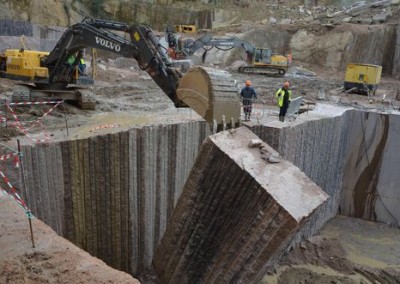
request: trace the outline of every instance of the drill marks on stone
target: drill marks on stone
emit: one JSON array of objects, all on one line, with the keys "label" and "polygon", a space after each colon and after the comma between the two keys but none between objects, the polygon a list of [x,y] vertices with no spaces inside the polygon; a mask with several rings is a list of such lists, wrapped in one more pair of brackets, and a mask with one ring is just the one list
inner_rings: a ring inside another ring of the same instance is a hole
[{"label": "drill marks on stone", "polygon": [[[258,139],[253,133],[243,127],[231,132],[223,132],[212,136],[204,142],[191,172],[170,222],[156,253],[153,263],[162,283],[205,283],[252,282],[257,281],[276,260],[276,256],[285,248],[293,234],[310,214],[327,199],[326,195],[297,169],[292,171],[287,169],[294,166],[287,162],[276,164],[268,164],[263,161],[259,149],[249,149],[247,145],[251,139]],[[279,184],[283,178],[273,178],[274,174],[286,177],[295,175],[284,181],[291,191],[284,191]],[[291,205],[292,199],[297,199],[306,209],[295,210]],[[302,186],[294,186],[293,179]],[[275,153],[272,148],[268,147],[268,151]],[[312,198],[319,201],[309,203]],[[303,194],[296,194],[300,189]],[[307,203],[300,201],[307,199]]]}]

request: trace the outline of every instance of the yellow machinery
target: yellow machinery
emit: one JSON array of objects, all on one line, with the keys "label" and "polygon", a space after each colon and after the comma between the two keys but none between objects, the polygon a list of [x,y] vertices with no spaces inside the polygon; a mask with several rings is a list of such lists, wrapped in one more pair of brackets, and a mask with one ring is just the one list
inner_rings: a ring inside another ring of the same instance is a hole
[{"label": "yellow machinery", "polygon": [[175,27],[175,31],[179,33],[196,33],[197,31],[197,29],[195,25],[176,25]]},{"label": "yellow machinery", "polygon": [[7,77],[21,80],[25,80],[32,81],[35,79],[44,78],[48,78],[48,68],[44,67],[41,67],[41,59],[49,54],[49,52],[33,51],[21,49],[22,50],[14,49],[6,50],[4,54],[0,55],[0,65],[5,66],[7,71]]},{"label": "yellow machinery", "polygon": [[357,64],[351,63],[347,65],[344,83],[344,90],[351,90],[359,93],[366,94],[370,93],[375,94],[379,84],[381,77],[382,70],[382,66],[370,64]]},{"label": "yellow machinery", "polygon": [[[215,70],[195,69],[186,77],[172,65],[170,60],[165,54],[156,36],[148,26],[142,25],[134,25],[97,19],[85,18],[82,22],[75,24],[67,29],[51,52],[32,51],[24,49],[11,49],[0,55],[0,77],[21,81],[14,88],[11,100],[20,102],[25,101],[62,100],[73,103],[84,109],[94,109],[96,104],[96,98],[89,88],[84,88],[83,85],[93,84],[95,80],[86,74],[82,64],[83,50],[90,47],[115,53],[125,57],[134,58],[138,63],[140,69],[145,70],[174,104],[176,108],[191,107],[212,125],[220,129],[230,122],[232,127],[239,124],[240,114],[240,102],[237,96],[234,80],[225,74],[221,74]],[[130,41],[112,31],[128,33],[130,36]],[[95,68],[94,61],[91,66]],[[93,53],[93,59],[97,58]]]},{"label": "yellow machinery", "polygon": [[270,65],[275,66],[280,66],[286,68],[291,65],[290,64],[288,59],[289,58],[285,56],[280,54],[272,54],[271,59]]},{"label": "yellow machinery", "polygon": [[280,54],[272,54],[270,48],[257,48],[251,45],[244,41],[241,41],[242,47],[246,50],[247,56],[248,66],[243,66],[238,69],[239,73],[254,74],[259,74],[269,76],[283,76],[286,72],[290,64],[289,63],[288,58]]},{"label": "yellow machinery", "polygon": [[291,64],[291,56],[286,57],[280,54],[272,54],[272,51],[268,48],[257,48],[250,43],[237,37],[228,37],[214,38],[211,33],[207,33],[202,36],[185,47],[180,51],[185,56],[190,56],[202,47],[205,51],[202,57],[204,63],[207,51],[214,47],[220,50],[226,51],[235,48],[240,48],[244,49],[247,55],[247,61],[248,65],[239,67],[238,72],[248,74],[257,74],[269,76],[284,76],[288,68]]}]

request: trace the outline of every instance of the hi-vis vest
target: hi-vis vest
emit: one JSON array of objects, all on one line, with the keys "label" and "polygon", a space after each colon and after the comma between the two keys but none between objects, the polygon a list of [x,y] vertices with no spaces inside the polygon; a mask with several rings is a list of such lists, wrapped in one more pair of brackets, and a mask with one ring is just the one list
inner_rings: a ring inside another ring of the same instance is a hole
[{"label": "hi-vis vest", "polygon": [[[278,102],[279,107],[282,107],[283,105],[285,91],[282,86],[282,88],[281,88],[277,91],[275,96]],[[291,99],[292,91],[290,90],[288,90],[288,94],[289,96],[288,100],[290,103]]]}]

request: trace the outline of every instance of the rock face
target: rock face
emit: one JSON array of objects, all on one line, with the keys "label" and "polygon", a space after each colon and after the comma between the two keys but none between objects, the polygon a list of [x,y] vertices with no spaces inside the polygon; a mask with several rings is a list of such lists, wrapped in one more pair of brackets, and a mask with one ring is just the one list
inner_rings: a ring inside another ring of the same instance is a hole
[{"label": "rock face", "polygon": [[280,127],[264,125],[252,127],[252,130],[261,138],[281,153],[282,157],[292,162],[297,166],[331,197],[319,210],[318,218],[313,219],[296,235],[296,241],[308,237],[320,229],[323,224],[338,213],[348,216],[389,223],[397,225],[400,218],[398,207],[400,196],[395,186],[400,182],[394,166],[398,163],[398,157],[394,154],[400,146],[398,136],[400,124],[399,116],[395,114],[385,114],[371,113],[354,110],[347,110],[342,115],[337,114],[332,117],[307,121],[293,127]]},{"label": "rock face", "polygon": [[400,215],[400,210],[398,204],[400,204],[400,193],[398,189],[400,182],[400,178],[397,166],[399,162],[398,150],[400,147],[400,116],[394,115],[360,112],[352,112],[349,118],[349,126],[352,130],[352,134],[349,138],[347,145],[348,149],[345,161],[346,165],[345,172],[347,173],[343,179],[343,191],[340,204],[341,214],[359,218],[399,225]]},{"label": "rock face", "polygon": [[186,179],[193,164],[200,145],[205,138],[208,129],[204,121],[163,126],[146,127],[119,133],[93,137],[86,139],[66,141],[47,145],[23,146],[24,162],[27,175],[27,188],[23,190],[23,198],[35,215],[49,225],[58,233],[93,255],[101,259],[114,268],[136,275],[141,273],[150,266],[156,246],[161,239]]},{"label": "rock face", "polygon": [[[284,161],[268,148],[259,149],[259,143],[252,143],[253,148],[246,148],[256,136],[238,129],[239,134],[219,133],[208,140],[198,159],[197,174],[185,184],[201,144],[209,133],[204,122],[195,122],[149,127],[84,139],[22,147],[28,184],[21,194],[32,212],[57,232],[113,267],[138,275],[151,266],[156,248],[163,236],[184,185],[187,193],[181,210],[176,211],[174,218],[180,221],[189,216],[193,223],[184,224],[204,240],[205,244],[192,237],[181,239],[184,248],[193,253],[193,248],[184,243],[200,247],[194,253],[197,267],[204,269],[204,275],[211,275],[205,266],[211,265],[213,273],[236,271],[244,279],[255,279],[267,269],[289,242],[296,243],[312,235],[337,213],[395,224],[400,217],[397,205],[400,199],[397,188],[399,183],[397,171],[399,142],[400,124],[399,116],[344,109],[340,111],[322,108],[323,117],[281,126],[267,124],[252,127],[252,131],[279,152],[284,160],[292,161],[305,175],[291,164]],[[312,214],[307,217],[293,207],[302,197],[293,194],[299,189],[298,181],[309,183],[308,177],[329,195],[329,199]],[[249,254],[243,258],[234,257],[244,267],[242,271],[238,266],[220,267],[213,253],[221,248],[228,250],[236,244],[233,240],[242,241],[241,245],[266,249],[269,253],[257,255],[257,263],[251,262]],[[268,244],[258,238],[259,231],[270,232],[265,226],[270,213],[265,206],[280,211],[272,223],[276,231],[289,230],[286,239],[274,239],[274,233],[269,234],[279,245],[276,250],[269,251]],[[180,276],[172,275],[175,268],[159,268],[173,265],[164,254],[158,264],[158,272],[161,277],[177,279],[186,273],[192,264],[185,267],[178,263],[175,270]],[[246,222],[243,218],[251,218],[254,229],[248,230],[249,243],[236,235],[241,229],[239,225]],[[289,200],[275,191],[282,183],[290,187]],[[225,233],[221,230],[230,230],[232,238],[223,238],[224,243],[212,239]],[[200,186],[208,190],[198,201],[193,199]],[[171,225],[175,229],[181,225],[182,231],[178,237],[187,236],[186,228],[178,222]],[[202,277],[194,267],[190,278]],[[240,202],[250,202],[255,195],[254,205],[247,207]],[[172,245],[164,244],[163,252],[172,250]],[[232,207],[241,212],[240,217],[233,214]],[[219,181],[225,171],[229,178]],[[179,251],[173,251],[169,254],[178,257]],[[214,226],[208,231],[204,231],[208,225]],[[250,208],[259,208],[254,213]],[[203,217],[210,221],[204,223]],[[172,237],[165,237],[171,242]]]},{"label": "rock face", "polygon": [[[345,70],[348,63],[361,63],[383,65],[383,72],[387,74],[400,75],[398,64],[394,63],[400,61],[399,32],[399,25],[368,25],[342,24],[328,30],[320,26],[318,33],[312,30],[296,27],[291,31],[280,28],[275,28],[266,26],[262,27],[256,27],[239,35],[239,37],[258,47],[270,48],[274,52],[282,54],[292,53],[294,65],[300,66],[302,65],[324,67],[333,70]],[[238,60],[245,60],[246,56],[245,51],[239,47],[231,50],[223,51],[215,49],[208,51],[206,59],[206,63],[213,64],[223,64],[228,65]]]},{"label": "rock face", "polygon": [[327,202],[318,209],[318,213],[312,216],[305,225],[296,234],[292,242],[297,243],[315,234],[326,222],[337,214],[339,207],[344,165],[344,158],[346,154],[346,143],[348,136],[346,113],[340,115],[337,110],[333,117],[327,117],[303,122],[294,127],[290,127],[271,125],[261,125],[252,127],[253,132],[279,152],[283,158],[291,162],[301,170],[326,193],[330,196]]},{"label": "rock face", "polygon": [[45,0],[32,0],[28,1],[0,1],[0,18],[10,18],[16,20],[29,21],[37,24],[61,26],[68,26],[82,19],[84,14],[88,16],[90,15],[87,8],[78,1],[70,0],[63,1]]},{"label": "rock face", "polygon": [[[26,49],[45,51],[51,51],[59,40],[66,29],[58,26],[48,26],[30,23],[30,22],[5,19],[0,19],[0,50],[11,49],[19,49],[24,47],[20,41],[23,41]],[[21,40],[22,36],[23,40]]]},{"label": "rock face", "polygon": [[249,142],[258,138],[249,130],[243,127],[230,132],[226,131],[212,136],[204,142],[178,202],[175,210],[153,260],[155,270],[162,283],[256,283],[277,260],[280,255],[287,247],[295,233],[328,197],[323,191],[290,162],[269,163],[262,159],[262,153],[278,154],[264,143],[260,151],[258,147],[248,148]]},{"label": "rock face", "polygon": [[[46,26],[69,26],[82,20],[82,14],[104,19],[111,19],[128,23],[142,23],[149,24],[155,30],[164,31],[167,23],[172,24],[180,24],[189,23],[194,24],[200,29],[211,29],[220,26],[230,29],[235,26],[235,34],[257,47],[264,47],[269,48],[275,53],[286,54],[291,52],[295,65],[307,65],[324,67],[336,70],[344,70],[348,63],[364,63],[382,65],[384,73],[400,76],[399,66],[395,63],[400,60],[399,29],[398,19],[388,25],[386,14],[398,14],[400,10],[399,5],[395,3],[387,8],[380,8],[393,11],[374,15],[374,7],[367,5],[357,6],[349,9],[353,12],[358,9],[367,9],[374,17],[356,20],[348,15],[349,11],[344,10],[328,15],[325,8],[319,7],[323,12],[322,16],[308,10],[304,12],[304,7],[296,8],[288,6],[271,5],[266,2],[261,8],[236,8],[232,10],[229,6],[221,10],[213,6],[209,7],[198,3],[193,3],[193,7],[200,5],[198,9],[166,1],[156,1],[155,5],[123,1],[86,1],[82,3],[72,0],[66,1],[62,4],[59,2],[34,0],[28,3],[9,1],[0,3],[0,11],[10,11],[2,17],[26,21],[37,24],[43,24],[39,36],[30,30],[19,30],[20,25],[2,27],[4,23],[0,23],[0,35],[9,35],[8,31],[12,30],[15,37],[22,35],[31,37],[33,42],[29,48],[33,49],[48,50],[52,48],[54,43],[42,45],[45,40],[56,40],[51,34],[55,28]],[[236,61],[246,59],[245,51],[238,48],[228,51],[215,50],[208,52],[207,63],[229,65]],[[301,20],[289,19],[259,20],[255,17],[251,19],[243,19],[243,10],[273,13],[283,16],[301,12]],[[3,49],[19,45],[19,38],[6,38],[0,48]]]}]

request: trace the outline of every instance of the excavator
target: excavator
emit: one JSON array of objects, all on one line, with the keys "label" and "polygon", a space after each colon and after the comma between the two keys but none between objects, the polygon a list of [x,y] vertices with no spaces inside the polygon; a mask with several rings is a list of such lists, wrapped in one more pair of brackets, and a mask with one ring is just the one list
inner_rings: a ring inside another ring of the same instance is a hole
[{"label": "excavator", "polygon": [[[12,101],[62,100],[75,103],[83,109],[93,109],[95,105],[94,95],[83,85],[92,84],[93,80],[87,76],[78,74],[76,67],[82,57],[82,50],[89,47],[109,51],[124,57],[130,57],[135,59],[142,70],[146,71],[174,104],[176,108],[190,107],[201,116],[210,124],[221,129],[222,125],[231,123],[232,127],[239,123],[240,113],[240,102],[237,96],[237,90],[234,86],[234,81],[229,75],[213,69],[194,67],[184,75],[174,67],[151,28],[145,25],[128,25],[124,23],[88,18],[69,27],[63,34],[51,52],[34,51],[22,49],[11,49],[0,55],[0,76],[25,82],[17,84],[12,95]],[[72,55],[76,57],[72,64],[67,63]],[[119,34],[130,34],[130,41]]]},{"label": "excavator", "polygon": [[214,38],[211,33],[207,33],[196,40],[179,50],[179,56],[183,58],[191,56],[202,47],[205,51],[202,57],[204,63],[206,57],[207,51],[215,47],[220,50],[229,50],[233,48],[240,48],[244,49],[247,55],[247,66],[243,66],[238,69],[238,73],[253,74],[258,74],[268,76],[284,76],[291,62],[290,62],[289,58],[279,54],[272,54],[271,50],[267,48],[257,48],[250,43],[237,37],[228,37]]}]

